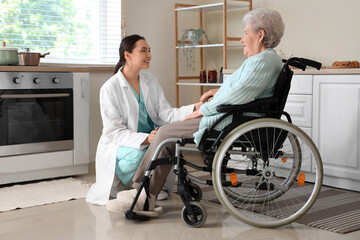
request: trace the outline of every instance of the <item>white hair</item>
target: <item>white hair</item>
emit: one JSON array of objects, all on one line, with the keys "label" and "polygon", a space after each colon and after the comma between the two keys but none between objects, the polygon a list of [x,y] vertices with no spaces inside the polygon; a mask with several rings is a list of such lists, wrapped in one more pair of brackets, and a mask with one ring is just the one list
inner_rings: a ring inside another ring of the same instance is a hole
[{"label": "white hair", "polygon": [[254,33],[258,33],[260,30],[264,30],[265,34],[263,42],[267,48],[272,48],[276,47],[279,43],[283,35],[285,26],[280,14],[275,10],[261,8],[257,8],[249,12],[244,16],[243,21],[245,24],[249,24],[250,28]]}]

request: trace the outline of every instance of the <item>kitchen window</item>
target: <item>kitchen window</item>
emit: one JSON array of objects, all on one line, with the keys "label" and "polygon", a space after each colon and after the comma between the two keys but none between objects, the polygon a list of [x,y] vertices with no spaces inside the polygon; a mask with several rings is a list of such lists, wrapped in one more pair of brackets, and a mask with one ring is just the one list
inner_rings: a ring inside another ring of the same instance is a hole
[{"label": "kitchen window", "polygon": [[0,0],[0,42],[5,41],[7,47],[14,47],[22,51],[26,48],[30,48],[30,51],[43,53],[50,52],[41,62],[56,63],[95,64],[115,64],[118,60],[118,50],[122,35],[122,31],[124,31],[122,18],[123,14],[122,9],[124,1],[118,0],[30,0],[26,1],[22,0]]}]

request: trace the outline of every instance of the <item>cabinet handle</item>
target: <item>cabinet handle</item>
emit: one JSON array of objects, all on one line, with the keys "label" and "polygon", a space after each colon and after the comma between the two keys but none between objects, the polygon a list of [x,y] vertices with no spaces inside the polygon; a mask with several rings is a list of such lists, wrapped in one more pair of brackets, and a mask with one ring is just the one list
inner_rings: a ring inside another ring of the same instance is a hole
[{"label": "cabinet handle", "polygon": [[81,78],[81,97],[84,98],[85,96],[85,82],[83,78]]},{"label": "cabinet handle", "polygon": [[0,95],[0,98],[7,99],[13,99],[17,98],[21,99],[32,98],[53,98],[64,97],[68,97],[71,95],[68,93],[56,93],[52,94],[6,94]]}]

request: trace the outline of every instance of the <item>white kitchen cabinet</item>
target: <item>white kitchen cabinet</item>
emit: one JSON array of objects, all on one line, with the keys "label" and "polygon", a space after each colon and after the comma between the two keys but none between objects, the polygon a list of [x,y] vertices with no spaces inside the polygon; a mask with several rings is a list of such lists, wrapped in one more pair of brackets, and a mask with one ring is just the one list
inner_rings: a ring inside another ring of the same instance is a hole
[{"label": "white kitchen cabinet", "polygon": [[344,188],[356,190],[360,190],[360,155],[359,157],[360,146],[360,75],[314,75],[314,82],[313,105],[313,139],[317,146],[322,157],[324,167],[325,179],[324,183]]},{"label": "white kitchen cabinet", "polygon": [[286,104],[284,110],[290,114],[293,124],[299,127],[307,133],[311,138],[312,126],[312,99],[313,75],[294,75],[293,77],[291,86]]},{"label": "white kitchen cabinet", "polygon": [[292,120],[294,124],[300,127],[307,128],[311,128],[312,122],[311,123],[312,109],[312,96],[310,95],[301,95],[289,94],[286,105],[285,110],[286,111],[291,115]]},{"label": "white kitchen cabinet", "polygon": [[332,186],[360,191],[360,103],[360,74],[355,74],[343,75],[339,74],[325,75],[321,74],[317,75],[308,74],[310,75],[294,75],[291,87],[285,109],[291,116],[294,125],[296,125],[306,132],[312,139],[319,150],[323,161],[324,171],[324,184]]},{"label": "white kitchen cabinet", "polygon": [[74,81],[74,161],[73,165],[85,164],[89,163],[89,121],[89,73],[73,73]]}]

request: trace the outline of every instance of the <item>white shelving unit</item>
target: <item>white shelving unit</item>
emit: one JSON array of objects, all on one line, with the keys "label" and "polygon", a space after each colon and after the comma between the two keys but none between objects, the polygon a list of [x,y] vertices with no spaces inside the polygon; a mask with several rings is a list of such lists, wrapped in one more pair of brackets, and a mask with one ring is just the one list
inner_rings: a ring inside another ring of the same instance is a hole
[{"label": "white shelving unit", "polygon": [[222,12],[223,24],[223,35],[221,43],[207,44],[202,44],[202,40],[199,45],[195,45],[194,47],[200,50],[200,57],[199,66],[202,70],[204,66],[204,57],[203,50],[209,48],[222,48],[223,55],[222,58],[223,63],[222,65],[225,70],[227,67],[227,49],[231,47],[243,47],[240,41],[242,39],[239,37],[229,37],[227,31],[227,11],[235,9],[242,9],[246,8],[250,11],[252,8],[252,0],[234,0],[230,1],[224,0],[222,2],[210,4],[200,5],[195,5],[175,3],[175,45],[176,67],[175,65],[176,73],[176,104],[179,108],[179,86],[200,86],[200,94],[204,93],[203,92],[203,87],[208,86],[212,87],[222,85],[219,83],[197,83],[194,81],[199,81],[199,75],[195,76],[179,76],[179,50],[186,48],[190,48],[190,46],[178,46],[180,42],[178,34],[178,14],[182,12],[192,12],[195,14],[199,14],[199,28],[203,28],[203,12]]},{"label": "white shelving unit", "polygon": [[[220,47],[224,47],[224,44],[222,43],[218,43],[214,44],[205,44],[192,46],[195,48],[205,48]],[[228,47],[243,47],[243,44],[239,43],[235,44],[227,44]],[[191,47],[189,46],[176,46],[176,49],[189,48]]]}]

